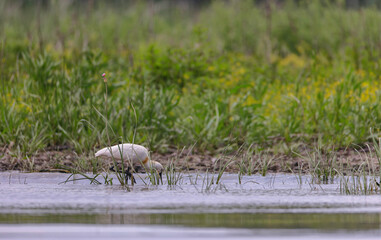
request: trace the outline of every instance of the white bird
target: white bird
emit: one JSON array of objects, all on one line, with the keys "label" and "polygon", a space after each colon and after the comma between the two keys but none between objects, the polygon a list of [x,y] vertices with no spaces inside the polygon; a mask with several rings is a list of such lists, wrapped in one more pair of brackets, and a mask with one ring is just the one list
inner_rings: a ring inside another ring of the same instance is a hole
[{"label": "white bird", "polygon": [[[144,166],[147,171],[156,170],[161,179],[162,176],[163,166],[159,162],[151,160],[149,156],[148,151],[145,147],[137,144],[125,143],[123,144],[115,145],[110,147],[106,147],[100,150],[95,153],[95,157],[110,157],[116,159],[114,160],[119,160],[123,159],[125,161],[129,162],[134,165],[134,164],[138,163]],[[126,175],[131,177],[133,175],[127,169]]]}]

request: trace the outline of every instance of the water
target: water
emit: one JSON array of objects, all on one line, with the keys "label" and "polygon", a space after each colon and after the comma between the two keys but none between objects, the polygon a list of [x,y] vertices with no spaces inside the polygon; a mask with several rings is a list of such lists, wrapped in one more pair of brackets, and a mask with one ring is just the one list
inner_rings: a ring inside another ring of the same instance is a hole
[{"label": "water", "polygon": [[379,195],[351,196],[340,194],[339,184],[313,184],[308,176],[303,176],[301,181],[293,175],[282,174],[263,176],[245,176],[242,180],[242,184],[238,184],[238,176],[234,174],[224,174],[222,184],[207,186],[206,175],[184,174],[180,186],[146,186],[143,181],[147,181],[144,174],[137,176],[137,184],[129,189],[121,188],[114,177],[114,185],[90,185],[88,180],[78,181],[61,184],[70,175],[57,173],[35,173],[1,172],[0,177],[0,239],[116,239],[130,237],[141,239],[163,238],[204,239],[244,239],[248,238],[281,239],[347,239],[378,239],[381,234],[381,199]]}]

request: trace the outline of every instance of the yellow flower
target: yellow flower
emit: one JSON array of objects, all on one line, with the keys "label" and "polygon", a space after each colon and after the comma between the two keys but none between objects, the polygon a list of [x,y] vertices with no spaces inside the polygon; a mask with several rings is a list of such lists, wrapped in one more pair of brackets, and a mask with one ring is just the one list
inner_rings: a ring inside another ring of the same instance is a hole
[{"label": "yellow flower", "polygon": [[302,59],[302,57],[292,53],[290,54],[281,60],[279,61],[279,65],[284,67],[291,66],[297,68],[303,68],[305,65],[306,64],[304,59]]},{"label": "yellow flower", "polygon": [[243,104],[243,106],[248,106],[258,103],[258,102],[253,96],[249,95],[246,100]]},{"label": "yellow flower", "polygon": [[183,76],[184,79],[187,80],[191,77],[190,76],[189,73],[184,73]]},{"label": "yellow flower", "polygon": [[356,73],[359,77],[363,78],[365,75],[365,71],[362,69],[360,69],[356,71]]},{"label": "yellow flower", "polygon": [[206,69],[210,72],[212,72],[216,69],[215,68],[214,66],[210,66]]}]

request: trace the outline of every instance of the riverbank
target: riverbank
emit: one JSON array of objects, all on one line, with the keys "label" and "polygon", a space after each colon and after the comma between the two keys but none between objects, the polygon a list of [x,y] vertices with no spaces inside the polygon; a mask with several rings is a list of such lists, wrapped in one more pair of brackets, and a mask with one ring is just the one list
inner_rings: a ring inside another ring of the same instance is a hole
[{"label": "riverbank", "polygon": [[[151,158],[167,167],[173,165],[177,171],[186,172],[217,172],[221,170],[232,173],[251,174],[259,173],[263,175],[267,173],[306,173],[320,171],[339,171],[343,173],[361,171],[374,172],[379,170],[379,161],[376,153],[373,148],[369,147],[357,148],[346,148],[330,151],[319,149],[301,149],[297,152],[283,153],[277,153],[269,151],[256,153],[248,150],[232,153],[217,153],[205,152],[201,153],[189,148],[179,149],[173,149],[164,153],[151,153]],[[87,172],[95,172],[108,171],[112,163],[111,159],[97,159],[91,154],[78,154],[74,150],[67,146],[59,146],[42,150],[28,156],[23,156],[4,146],[0,150],[0,171],[15,170],[27,172],[49,172],[60,171],[64,172],[69,168]],[[141,171],[143,169],[136,167],[137,171]]]},{"label": "riverbank", "polygon": [[[354,146],[380,138],[381,120],[381,44],[379,35],[381,15],[378,9],[348,10],[339,3],[326,4],[316,2],[269,6],[257,5],[250,1],[212,1],[196,11],[187,10],[180,4],[163,5],[163,1],[147,4],[139,1],[134,4],[108,5],[91,8],[68,5],[55,1],[39,11],[34,4],[23,9],[12,1],[0,5],[0,109],[0,147],[13,142],[14,146],[6,156],[2,168],[35,169],[50,169],[58,162],[89,170],[93,165],[102,165],[92,158],[94,151],[107,143],[136,142],[150,149],[160,161],[170,161],[172,153],[181,151],[168,148],[195,145],[191,160],[182,161],[177,165],[204,171],[222,156],[233,157],[243,144],[259,145],[253,152],[239,152],[235,160],[240,161],[240,154],[250,156],[264,155],[261,166],[272,166],[273,171],[288,171],[300,158],[295,152],[304,156],[315,151],[310,147],[318,142],[323,146],[334,146],[333,151],[344,146]],[[238,163],[228,165],[229,172],[240,167]],[[184,14],[173,15],[174,10]]]}]

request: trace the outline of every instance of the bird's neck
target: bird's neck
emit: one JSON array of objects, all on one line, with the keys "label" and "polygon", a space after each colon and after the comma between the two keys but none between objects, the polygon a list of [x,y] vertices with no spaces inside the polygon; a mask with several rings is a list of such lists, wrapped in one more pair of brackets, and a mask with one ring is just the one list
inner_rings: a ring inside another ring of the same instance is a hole
[{"label": "bird's neck", "polygon": [[147,157],[143,162],[144,167],[147,169],[151,169],[153,166],[154,161],[151,160]]},{"label": "bird's neck", "polygon": [[143,165],[145,165],[149,163],[150,163],[150,161],[148,157],[146,157],[142,162]]}]

